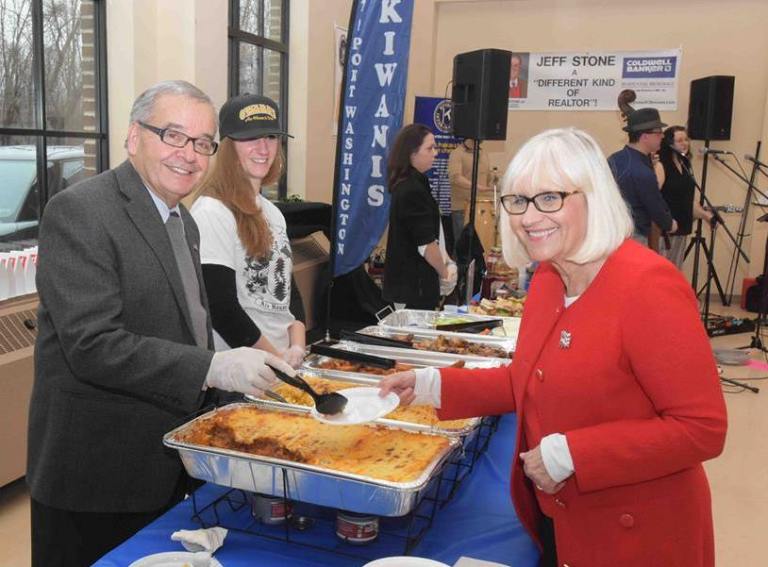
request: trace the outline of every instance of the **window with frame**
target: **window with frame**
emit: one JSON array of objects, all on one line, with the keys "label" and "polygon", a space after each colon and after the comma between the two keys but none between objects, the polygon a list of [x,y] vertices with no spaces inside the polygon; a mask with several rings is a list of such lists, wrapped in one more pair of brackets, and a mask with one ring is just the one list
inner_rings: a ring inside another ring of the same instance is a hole
[{"label": "window with frame", "polygon": [[108,165],[108,148],[106,102],[106,73],[105,0],[0,0],[0,252],[36,242],[40,217],[47,201],[57,193],[79,181],[106,169]]},{"label": "window with frame", "polygon": [[[230,0],[229,27],[229,97],[245,93],[260,94],[270,97],[279,104],[281,123],[287,127],[288,109],[288,42],[289,0]],[[272,200],[285,198],[287,191],[285,176],[283,176],[277,185],[263,188],[263,194]],[[283,139],[283,151],[287,157],[287,141]]]}]

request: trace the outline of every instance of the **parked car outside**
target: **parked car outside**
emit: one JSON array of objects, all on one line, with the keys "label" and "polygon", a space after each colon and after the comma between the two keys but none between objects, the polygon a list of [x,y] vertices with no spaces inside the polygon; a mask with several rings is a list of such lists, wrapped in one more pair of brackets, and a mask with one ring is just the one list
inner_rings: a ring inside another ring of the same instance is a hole
[{"label": "parked car outside", "polygon": [[[0,146],[0,242],[11,242],[36,239],[38,234],[39,214],[39,183],[37,178],[36,149],[34,145]],[[49,198],[55,194],[88,176],[84,166],[84,152],[82,146],[48,146],[47,170]]]}]

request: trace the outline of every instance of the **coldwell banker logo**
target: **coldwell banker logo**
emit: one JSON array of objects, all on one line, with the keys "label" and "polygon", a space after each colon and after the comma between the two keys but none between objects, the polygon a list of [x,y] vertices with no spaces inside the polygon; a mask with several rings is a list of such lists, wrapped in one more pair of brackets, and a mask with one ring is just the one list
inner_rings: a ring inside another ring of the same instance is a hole
[{"label": "coldwell banker logo", "polygon": [[443,133],[449,133],[452,129],[452,100],[444,100],[436,105],[433,115],[434,125]]},{"label": "coldwell banker logo", "polygon": [[677,56],[665,56],[663,57],[629,57],[623,59],[623,78],[673,78],[676,76]]}]

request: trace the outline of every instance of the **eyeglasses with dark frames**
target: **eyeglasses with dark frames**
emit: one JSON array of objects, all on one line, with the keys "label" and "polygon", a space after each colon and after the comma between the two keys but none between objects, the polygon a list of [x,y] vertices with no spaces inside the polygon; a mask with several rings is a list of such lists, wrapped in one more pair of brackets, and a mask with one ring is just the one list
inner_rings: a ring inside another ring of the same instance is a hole
[{"label": "eyeglasses with dark frames", "polygon": [[553,213],[561,210],[567,197],[582,192],[577,190],[572,192],[558,191],[547,191],[539,193],[531,197],[518,194],[511,194],[505,195],[500,198],[501,203],[505,211],[511,215],[521,215],[526,212],[530,203],[533,203],[537,210],[544,213]]},{"label": "eyeglasses with dark frames", "polygon": [[137,121],[140,126],[150,131],[159,136],[160,140],[167,145],[178,148],[183,148],[192,141],[193,149],[196,153],[207,156],[211,156],[215,154],[218,148],[218,144],[209,138],[205,137],[192,138],[177,130],[169,128],[160,128],[148,124],[141,121]]}]

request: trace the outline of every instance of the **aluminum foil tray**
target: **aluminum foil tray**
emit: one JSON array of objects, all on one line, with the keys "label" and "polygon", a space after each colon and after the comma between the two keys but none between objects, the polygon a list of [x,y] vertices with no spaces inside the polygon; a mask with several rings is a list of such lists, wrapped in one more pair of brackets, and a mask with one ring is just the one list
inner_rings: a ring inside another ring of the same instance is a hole
[{"label": "aluminum foil tray", "polygon": [[[194,478],[225,486],[358,513],[386,516],[401,516],[410,512],[418,503],[428,488],[431,479],[438,475],[453,453],[461,447],[461,442],[457,437],[449,438],[449,446],[434,459],[417,480],[406,483],[397,483],[290,461],[212,447],[189,444],[178,439],[179,434],[192,423],[212,415],[220,409],[251,405],[246,403],[228,405],[205,414],[167,433],[163,439],[165,445],[178,451],[188,474]],[[309,414],[309,408],[297,406],[283,407],[281,411]],[[417,426],[412,427],[399,423],[398,428],[424,433],[424,429]],[[259,403],[265,409],[275,409],[268,403]],[[283,473],[289,489],[285,495]],[[389,425],[380,421],[376,425]]]},{"label": "aluminum foil tray", "polygon": [[[494,336],[499,336],[499,338],[516,339],[519,329],[521,318],[517,317],[501,317],[470,313],[455,313],[451,312],[408,309],[402,309],[391,312],[378,320],[378,325],[387,327],[412,330],[414,328],[431,330],[441,334],[453,334],[454,332],[439,331],[435,328],[441,319],[460,319],[468,322],[472,321],[503,320],[503,326],[498,329],[504,336],[496,335],[494,330]],[[469,333],[457,333],[463,335],[477,336],[477,334]]]},{"label": "aluminum foil tray", "polygon": [[[435,434],[450,437],[465,437],[480,425],[481,418],[472,418],[467,420],[467,424],[463,427],[458,429],[448,429],[433,425],[427,425],[393,419],[380,418],[373,422],[390,427]],[[350,387],[361,386],[377,386],[379,380],[368,375],[344,372],[345,376],[320,376],[326,378],[350,383]],[[306,409],[305,406],[280,402],[273,400],[259,398],[249,395],[244,396],[262,407],[267,407],[282,410]],[[309,371],[306,374],[315,374],[319,376],[319,372]]]},{"label": "aluminum foil tray", "polygon": [[[514,353],[516,346],[517,339],[509,337],[497,337],[486,335],[436,331],[433,329],[407,328],[399,328],[383,326],[376,326],[372,325],[359,330],[358,332],[381,337],[396,338],[405,334],[412,335],[415,340],[433,340],[439,336],[452,337],[463,339],[470,343],[486,345],[500,348],[509,353]],[[432,351],[423,351],[415,349],[409,349],[410,352],[431,352],[434,354],[444,354],[458,357],[464,359],[469,357],[482,358],[495,358],[493,357],[480,357],[471,354],[465,355],[446,353],[436,353]],[[369,348],[367,344],[365,349]]]},{"label": "aluminum foil tray", "polygon": [[[512,361],[508,359],[465,355],[392,347],[359,344],[352,341],[342,341],[335,344],[334,348],[342,349],[395,359],[397,362],[411,365],[416,368],[432,367],[447,367],[459,361],[464,362],[464,368],[491,368],[507,365]],[[304,358],[303,368],[317,375],[333,378],[343,379],[360,377],[378,380],[382,379],[382,375],[338,370],[324,368],[320,365],[329,358],[315,354],[310,354]]]}]

